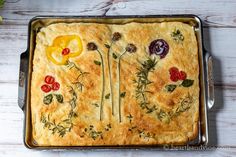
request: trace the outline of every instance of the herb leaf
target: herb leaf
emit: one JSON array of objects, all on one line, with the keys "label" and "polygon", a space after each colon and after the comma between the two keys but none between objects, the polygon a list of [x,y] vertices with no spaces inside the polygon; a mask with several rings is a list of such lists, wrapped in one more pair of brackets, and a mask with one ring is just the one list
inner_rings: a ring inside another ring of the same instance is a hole
[{"label": "herb leaf", "polygon": [[126,94],[126,92],[122,92],[120,95],[121,98],[124,98]]},{"label": "herb leaf", "polygon": [[189,87],[193,85],[194,81],[195,80],[185,79],[182,83],[181,85],[184,87]]},{"label": "herb leaf", "polygon": [[101,62],[96,60],[94,60],[94,64],[99,65],[100,67],[101,63]]},{"label": "herb leaf", "polygon": [[109,49],[110,47],[110,45],[108,44],[104,44],[105,47]]},{"label": "herb leaf", "polygon": [[97,131],[95,130],[93,125],[90,125],[89,128],[85,128],[85,132],[87,132],[90,137],[94,140],[95,140],[100,136],[102,139],[102,132],[101,131]]},{"label": "herb leaf", "polygon": [[105,99],[109,99],[110,98],[110,94],[109,92],[106,96],[105,94]]},{"label": "herb leaf", "polygon": [[131,123],[131,122],[133,118],[134,117],[130,114],[126,117],[128,118],[130,123]]},{"label": "herb leaf", "polygon": [[92,103],[93,106],[98,107],[100,106],[96,103]]},{"label": "herb leaf", "polygon": [[110,122],[109,124],[107,124],[106,128],[105,126],[105,131],[108,131],[112,128]]},{"label": "herb leaf", "polygon": [[115,59],[117,59],[118,58],[116,54],[114,53],[112,53],[112,57]]},{"label": "herb leaf", "polygon": [[49,105],[52,101],[53,99],[53,95],[52,94],[48,94],[48,95],[44,97],[43,102],[45,105]]},{"label": "herb leaf", "polygon": [[177,86],[173,84],[168,84],[170,85],[166,85],[165,88],[168,92],[173,92]]},{"label": "herb leaf", "polygon": [[63,103],[63,96],[60,94],[55,94],[56,98],[59,103]]},{"label": "herb leaf", "polygon": [[147,109],[146,113],[151,113],[157,110],[157,109],[156,105],[151,106],[153,107],[146,107],[146,111]]}]

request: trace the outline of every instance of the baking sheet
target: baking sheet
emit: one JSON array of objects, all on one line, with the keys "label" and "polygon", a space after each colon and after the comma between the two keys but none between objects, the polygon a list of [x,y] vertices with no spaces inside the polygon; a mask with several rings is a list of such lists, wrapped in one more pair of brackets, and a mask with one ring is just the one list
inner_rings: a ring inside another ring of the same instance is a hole
[{"label": "baking sheet", "polygon": [[[193,15],[161,15],[157,16],[120,16],[110,17],[88,16],[79,17],[71,16],[42,16],[33,18],[29,23],[28,48],[26,52],[21,55],[20,77],[19,84],[19,105],[24,111],[25,116],[24,129],[24,142],[27,148],[44,149],[87,149],[104,148],[102,149],[111,148],[144,148],[167,149],[172,149],[176,150],[180,149],[184,146],[194,146],[207,145],[208,141],[208,130],[207,109],[208,103],[214,99],[212,86],[212,81],[211,74],[212,70],[209,70],[210,65],[208,61],[211,56],[205,51],[203,47],[202,34],[202,27],[201,20],[197,16]],[[164,145],[146,145],[104,146],[47,146],[38,146],[36,142],[32,138],[32,133],[30,103],[30,88],[31,82],[28,80],[31,80],[32,64],[34,50],[35,44],[35,38],[38,31],[43,27],[56,23],[92,23],[119,24],[123,24],[131,22],[147,23],[166,22],[170,22],[172,21],[177,21],[186,23],[190,25],[194,28],[198,43],[199,53],[200,77],[199,75],[200,89],[200,105],[199,126],[198,137],[185,145],[178,146]]]}]

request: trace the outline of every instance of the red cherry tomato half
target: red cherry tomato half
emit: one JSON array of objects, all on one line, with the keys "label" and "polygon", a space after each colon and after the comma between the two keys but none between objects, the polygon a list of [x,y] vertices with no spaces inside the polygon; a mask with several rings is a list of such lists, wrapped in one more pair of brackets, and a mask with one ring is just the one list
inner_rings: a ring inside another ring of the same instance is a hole
[{"label": "red cherry tomato half", "polygon": [[60,88],[60,84],[58,82],[54,82],[52,85],[52,90],[54,90],[54,91],[59,89]]},{"label": "red cherry tomato half", "polygon": [[46,93],[47,93],[51,91],[51,87],[49,85],[45,84],[41,86],[41,90]]},{"label": "red cherry tomato half", "polygon": [[185,80],[187,78],[187,74],[183,71],[180,71],[179,74],[179,79],[181,80]]},{"label": "red cherry tomato half", "polygon": [[46,82],[44,83],[50,84],[54,83],[55,79],[53,76],[48,75],[46,76],[44,81]]},{"label": "red cherry tomato half", "polygon": [[178,75],[178,73],[177,73],[170,75],[170,77],[171,81],[176,82],[179,80]]},{"label": "red cherry tomato half", "polygon": [[171,67],[169,70],[170,75],[170,79],[174,82],[177,82],[179,79],[179,71],[177,67]]},{"label": "red cherry tomato half", "polygon": [[64,48],[62,51],[62,55],[68,55],[70,53],[70,49],[68,48]]},{"label": "red cherry tomato half", "polygon": [[179,71],[177,67],[173,67],[169,69],[169,71],[171,75],[174,74],[179,73]]}]

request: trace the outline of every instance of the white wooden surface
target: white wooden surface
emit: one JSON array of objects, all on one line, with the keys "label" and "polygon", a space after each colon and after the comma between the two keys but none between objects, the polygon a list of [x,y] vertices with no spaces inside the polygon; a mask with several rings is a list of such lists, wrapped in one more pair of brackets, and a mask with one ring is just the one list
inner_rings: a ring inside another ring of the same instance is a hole
[{"label": "white wooden surface", "polygon": [[[31,156],[38,157],[48,155],[55,157],[62,156],[118,156],[181,156],[185,157],[192,156],[236,156],[236,62],[236,0],[175,0],[134,0],[130,1],[116,0],[83,0],[79,1],[71,0],[8,0],[3,9],[0,9],[0,14],[5,19],[0,26],[0,157],[4,156]],[[210,130],[210,145],[217,146],[216,150],[212,148],[207,151],[184,151],[178,152],[174,151],[170,152],[165,151],[147,150],[102,150],[94,152],[88,151],[46,152],[29,150],[25,148],[22,141],[23,121],[23,113],[19,108],[17,104],[19,57],[20,53],[26,50],[27,42],[27,25],[30,18],[39,15],[133,15],[156,15],[159,14],[197,14],[204,22],[204,33],[205,47],[215,57],[214,64],[215,88],[216,99],[215,105],[209,113]]]}]

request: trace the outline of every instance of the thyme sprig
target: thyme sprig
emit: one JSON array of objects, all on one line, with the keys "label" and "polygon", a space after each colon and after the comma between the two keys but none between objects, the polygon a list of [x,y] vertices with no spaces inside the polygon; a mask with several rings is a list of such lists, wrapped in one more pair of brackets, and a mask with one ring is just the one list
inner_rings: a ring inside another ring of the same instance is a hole
[{"label": "thyme sprig", "polygon": [[74,87],[69,86],[70,90],[68,91],[71,93],[72,97],[69,101],[69,103],[71,107],[71,109],[68,116],[69,118],[76,117],[77,117],[77,115],[74,111],[75,107],[76,109],[76,104],[77,98],[78,98],[76,93],[74,89],[72,88]]},{"label": "thyme sprig", "polygon": [[169,123],[172,118],[173,120],[173,118],[178,116],[182,113],[190,109],[191,107],[191,105],[194,101],[192,96],[188,93],[188,95],[181,99],[178,106],[170,111],[169,112],[165,111],[164,110],[159,108],[157,112],[156,111],[157,117],[158,119],[163,122],[168,123]]},{"label": "thyme sprig", "polygon": [[94,126],[92,125],[88,126],[90,127],[84,129],[84,130],[88,135],[89,136],[92,138],[94,139],[92,140],[95,140],[99,137],[103,138],[102,137],[102,131],[99,131],[95,130]]},{"label": "thyme sprig", "polygon": [[54,119],[51,123],[50,118],[50,117],[48,114],[48,117],[44,116],[41,117],[41,121],[44,125],[44,128],[48,128],[51,132],[52,130],[52,134],[58,133],[60,137],[62,137],[68,132],[70,132],[73,127],[72,119],[68,118],[56,124],[55,120]]},{"label": "thyme sprig", "polygon": [[173,117],[177,116],[186,111],[190,109],[191,107],[191,105],[194,101],[193,97],[188,93],[188,95],[182,99],[177,107],[178,108],[175,108],[172,115],[170,116]]},{"label": "thyme sprig", "polygon": [[174,40],[178,43],[180,43],[184,41],[184,37],[180,30],[175,28],[175,29],[171,34],[171,36],[173,39]]},{"label": "thyme sprig", "polygon": [[155,138],[155,134],[153,134],[149,132],[148,132],[143,129],[144,130],[137,130],[139,134],[139,137],[145,139]]},{"label": "thyme sprig", "polygon": [[105,130],[106,131],[110,131],[112,127],[110,123],[106,125]]},{"label": "thyme sprig", "polygon": [[129,131],[132,133],[138,134],[139,138],[147,139],[154,138],[155,138],[155,134],[153,133],[151,133],[147,131],[144,130],[146,129],[140,129],[136,126],[132,126],[132,125],[128,128],[128,132]]},{"label": "thyme sprig", "polygon": [[96,130],[94,126],[92,125],[88,125],[90,126],[84,129],[84,134],[86,134],[94,140],[95,140],[100,137],[102,140],[103,138],[104,131],[105,132],[109,131],[113,128],[112,127],[110,123],[106,125],[103,131],[99,130]]},{"label": "thyme sprig", "polygon": [[74,121],[72,120],[78,116],[74,110],[76,107],[77,95],[74,89],[70,86],[70,88],[69,92],[71,93],[72,97],[69,101],[69,104],[71,107],[69,114],[68,114],[67,118],[58,123],[55,122],[55,118],[52,122],[50,119],[50,115],[48,113],[48,116],[42,115],[41,120],[41,121],[44,125],[44,128],[48,128],[51,132],[52,130],[52,134],[58,133],[60,137],[62,137],[68,132],[70,132],[74,125],[72,121]]}]

